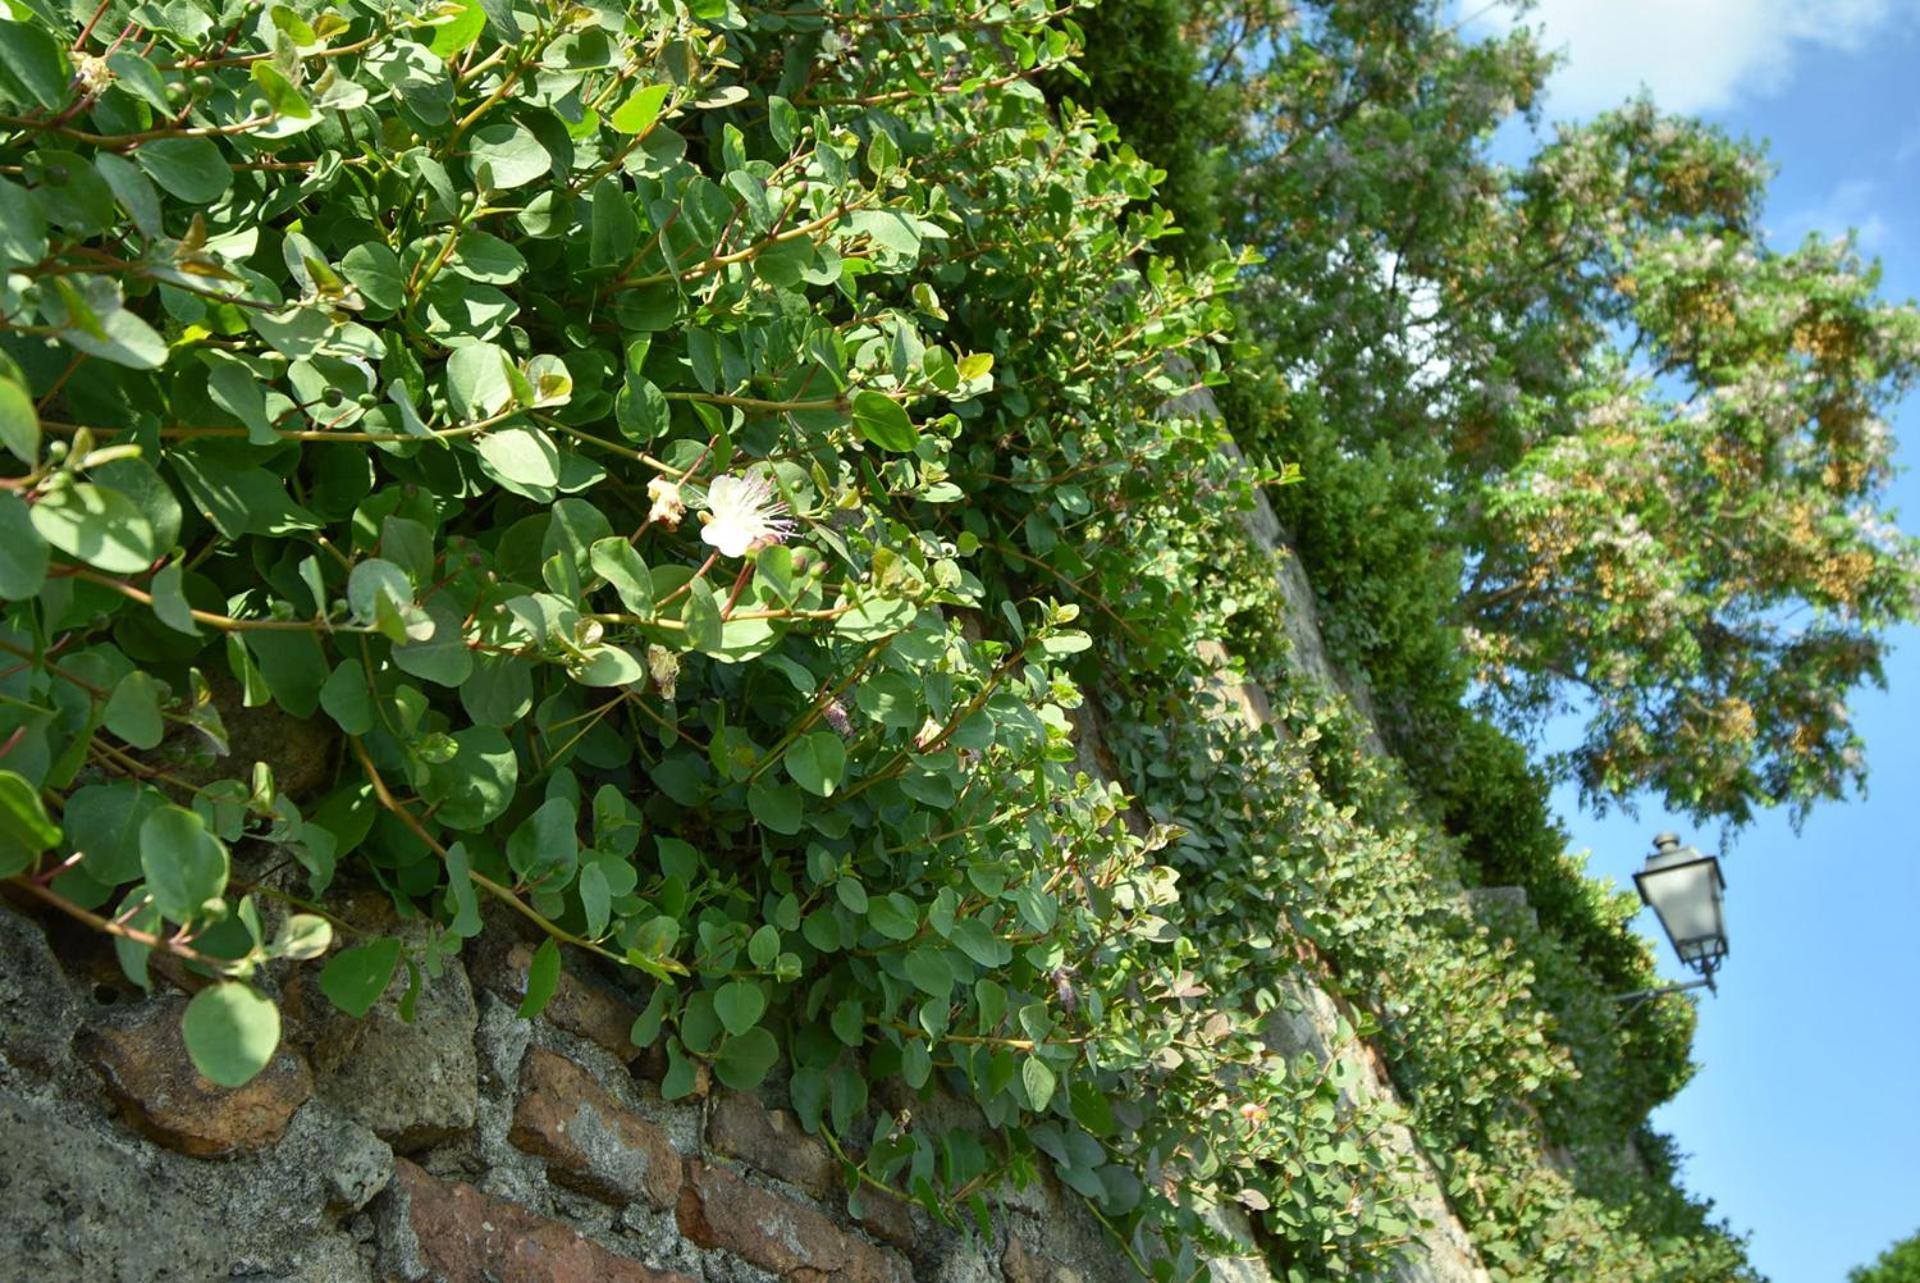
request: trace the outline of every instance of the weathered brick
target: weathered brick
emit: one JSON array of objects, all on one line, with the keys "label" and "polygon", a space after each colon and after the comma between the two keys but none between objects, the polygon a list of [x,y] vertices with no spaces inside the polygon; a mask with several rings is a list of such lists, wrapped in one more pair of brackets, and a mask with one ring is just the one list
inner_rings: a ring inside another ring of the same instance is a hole
[{"label": "weathered brick", "polygon": [[751,1263],[799,1283],[910,1283],[912,1275],[901,1255],[868,1242],[836,1224],[820,1211],[751,1185],[732,1172],[696,1161],[689,1164],[688,1177],[677,1211],[682,1234],[700,1246],[725,1248]]},{"label": "weathered brick", "polygon": [[1077,1270],[1031,1249],[1017,1235],[1010,1235],[1007,1247],[1002,1258],[1002,1267],[1009,1283],[1084,1283],[1084,1276]]},{"label": "weathered brick", "polygon": [[839,1185],[837,1163],[823,1142],[806,1134],[792,1115],[783,1110],[769,1110],[751,1096],[730,1092],[717,1096],[708,1124],[707,1139],[711,1147],[823,1199],[831,1196]]},{"label": "weathered brick", "polygon": [[564,1226],[504,1200],[485,1195],[466,1183],[444,1183],[406,1159],[396,1160],[383,1264],[388,1274],[455,1281],[482,1280],[503,1283],[694,1283],[685,1274],[653,1269],[616,1254]]},{"label": "weathered brick", "polygon": [[522,1094],[509,1136],[515,1146],[546,1159],[553,1179],[618,1204],[644,1196],[662,1209],[676,1206],[682,1183],[681,1160],[662,1129],[622,1106],[585,1070],[564,1056],[537,1047],[529,1049],[521,1069]]},{"label": "weathered brick", "polygon": [[[592,1041],[625,1060],[634,1061],[643,1051],[631,1043],[631,1030],[639,1009],[600,984],[563,970],[559,983],[542,1014],[550,1024]],[[486,957],[480,965],[481,983],[517,1005],[524,997],[533,948],[522,941]]]},{"label": "weathered brick", "polygon": [[917,1240],[917,1232],[913,1223],[910,1203],[867,1186],[858,1193],[858,1222],[873,1235],[905,1250],[913,1250]]},{"label": "weathered brick", "polygon": [[190,1155],[209,1157],[233,1154],[271,1144],[283,1134],[295,1113],[313,1092],[313,1078],[307,1062],[298,1052],[283,1044],[260,1074],[239,1089],[221,1088],[198,1074],[187,1053],[180,1023],[186,999],[160,999],[128,1010],[111,1023],[103,1022],[86,1030],[80,1045],[132,1122],[163,1145]]}]

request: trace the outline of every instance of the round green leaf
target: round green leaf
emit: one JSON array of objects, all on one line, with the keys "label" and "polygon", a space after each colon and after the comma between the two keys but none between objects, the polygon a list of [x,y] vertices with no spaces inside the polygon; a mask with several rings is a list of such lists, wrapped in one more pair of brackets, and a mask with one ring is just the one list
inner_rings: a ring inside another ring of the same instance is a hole
[{"label": "round green leaf", "polygon": [[0,877],[14,876],[29,867],[37,856],[59,841],[62,831],[48,816],[37,789],[23,777],[12,771],[0,770]]},{"label": "round green leaf", "polygon": [[498,190],[507,190],[525,185],[549,173],[552,167],[552,158],[530,129],[518,123],[503,122],[478,130],[473,134],[469,157],[470,167],[478,180],[484,165],[490,173],[492,186]]},{"label": "round green leaf", "polygon": [[758,1087],[779,1056],[778,1044],[772,1033],[763,1027],[755,1027],[741,1035],[727,1039],[715,1057],[713,1069],[723,1084],[736,1091],[747,1091]]},{"label": "round green leaf", "polygon": [[236,1088],[244,1085],[268,1065],[279,1043],[281,1028],[279,1011],[272,1001],[244,983],[228,982],[209,986],[194,996],[182,1018],[182,1030],[189,1055],[199,1073],[221,1087]]},{"label": "round green leaf", "polygon": [[736,979],[726,983],[717,990],[714,997],[715,1010],[722,1024],[730,1034],[740,1035],[754,1027],[766,1009],[766,995],[760,984],[754,980]]},{"label": "round green leaf", "polygon": [[10,492],[0,492],[0,599],[19,600],[36,595],[44,583],[50,556],[47,541],[39,532],[24,501]]},{"label": "round green leaf", "polygon": [[136,161],[162,190],[190,204],[211,204],[225,194],[232,182],[232,171],[219,146],[208,138],[169,138],[146,141],[133,153]]},{"label": "round green leaf", "polygon": [[197,813],[169,803],[154,810],[140,825],[141,864],[155,904],[167,919],[181,925],[197,919],[208,902],[223,895],[229,872],[228,850]]},{"label": "round green leaf", "polygon": [[79,483],[50,492],[33,505],[31,515],[34,527],[54,547],[101,570],[121,574],[136,574],[146,570],[159,555],[151,522],[133,501],[119,492],[89,483]]},{"label": "round green leaf", "polygon": [[391,981],[401,955],[401,941],[389,936],[368,944],[340,950],[321,971],[318,984],[326,997],[342,1010],[357,1018],[365,1016],[386,990]]},{"label": "round green leaf", "polygon": [[822,731],[799,736],[788,748],[783,757],[783,765],[790,776],[804,789],[821,797],[831,796],[845,778],[846,753],[844,744],[836,734]]},{"label": "round green leaf", "polygon": [[884,449],[897,452],[912,452],[919,439],[919,434],[903,406],[892,398],[874,390],[863,390],[853,395],[852,412],[855,425],[863,437]]}]

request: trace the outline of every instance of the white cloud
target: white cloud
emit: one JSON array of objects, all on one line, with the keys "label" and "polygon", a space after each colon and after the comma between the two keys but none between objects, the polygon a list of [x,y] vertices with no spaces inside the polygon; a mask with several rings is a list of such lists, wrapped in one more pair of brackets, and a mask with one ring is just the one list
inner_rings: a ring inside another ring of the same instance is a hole
[{"label": "white cloud", "polygon": [[1879,184],[1868,179],[1844,182],[1832,191],[1820,205],[1794,211],[1781,220],[1775,239],[1776,244],[1790,247],[1799,243],[1811,231],[1829,238],[1836,238],[1852,232],[1859,250],[1870,255],[1883,251],[1892,236],[1892,227],[1876,208]]},{"label": "white cloud", "polygon": [[[1566,56],[1550,83],[1546,109],[1549,119],[1582,118],[1617,104],[1645,86],[1662,108],[1682,114],[1723,109],[1744,98],[1766,96],[1783,88],[1790,77],[1796,55],[1805,48],[1859,49],[1891,22],[1920,16],[1920,0],[1543,0],[1517,21],[1542,32],[1544,46]],[[1501,27],[1515,25],[1515,16],[1503,10],[1495,20]]]}]

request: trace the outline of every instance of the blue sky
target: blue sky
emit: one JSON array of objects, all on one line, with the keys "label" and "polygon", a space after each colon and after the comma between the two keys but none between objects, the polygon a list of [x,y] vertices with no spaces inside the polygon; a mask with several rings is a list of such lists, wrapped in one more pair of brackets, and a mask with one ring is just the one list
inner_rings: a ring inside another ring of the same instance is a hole
[{"label": "blue sky", "polygon": [[[1740,835],[1725,859],[1731,950],[1718,996],[1702,1002],[1694,1082],[1654,1117],[1689,1156],[1684,1180],[1750,1239],[1753,1262],[1776,1283],[1837,1283],[1896,1239],[1920,1229],[1920,919],[1920,627],[1898,632],[1886,690],[1862,693],[1853,710],[1868,744],[1871,780],[1867,798],[1820,808],[1796,834],[1783,814],[1765,817]],[[1662,106],[1699,113],[1735,133],[1769,142],[1777,170],[1765,221],[1776,246],[1794,245],[1809,232],[1858,228],[1860,247],[1883,260],[1883,295],[1903,300],[1920,296],[1920,0],[1544,0],[1529,18],[1570,60],[1549,89],[1547,119],[1581,118],[1647,86]],[[1646,802],[1636,816],[1583,814],[1570,787],[1556,796],[1577,848],[1591,848],[1590,871],[1628,886],[1656,831],[1671,827],[1705,849],[1717,838]],[[1912,396],[1891,415],[1904,469],[1891,498],[1909,532],[1920,530],[1920,396]],[[1664,970],[1684,976],[1661,939]],[[1637,925],[1658,938],[1658,924],[1644,911]],[[1524,144],[1511,135],[1499,140],[1502,155]]]}]

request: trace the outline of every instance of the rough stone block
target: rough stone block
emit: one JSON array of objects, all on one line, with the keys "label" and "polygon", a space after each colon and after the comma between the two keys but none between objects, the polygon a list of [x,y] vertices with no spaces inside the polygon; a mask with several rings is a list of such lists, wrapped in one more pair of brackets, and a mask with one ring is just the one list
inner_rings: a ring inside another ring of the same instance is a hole
[{"label": "rough stone block", "polygon": [[688,1179],[679,1203],[678,1218],[682,1233],[699,1245],[729,1250],[752,1264],[799,1283],[910,1283],[912,1276],[904,1259],[893,1251],[873,1244],[838,1226],[820,1211],[751,1185],[732,1172],[695,1161],[688,1166]]},{"label": "rough stone block", "polygon": [[681,1160],[662,1129],[622,1106],[585,1070],[563,1056],[540,1048],[529,1049],[520,1073],[523,1094],[514,1115],[509,1138],[516,1147],[546,1159],[553,1179],[605,1200],[621,1204],[643,1196],[662,1208],[676,1206],[682,1183]]},{"label": "rough stone block", "polygon": [[243,1087],[232,1090],[215,1085],[197,1072],[188,1056],[180,1024],[187,1000],[177,997],[160,999],[121,1011],[113,1022],[91,1025],[82,1035],[82,1051],[135,1125],[162,1145],[198,1157],[228,1156],[276,1142],[313,1090],[313,1078],[305,1058],[284,1043],[263,1071]]},{"label": "rough stone block", "polygon": [[805,1133],[796,1119],[786,1111],[768,1109],[749,1095],[729,1092],[716,1097],[707,1126],[707,1142],[713,1148],[823,1199],[832,1195],[839,1184],[836,1161],[823,1142]]},{"label": "rough stone block", "polygon": [[[631,1029],[639,1009],[599,983],[563,970],[558,986],[541,1016],[556,1027],[589,1040],[629,1062],[642,1055],[642,1049],[631,1044]],[[523,942],[516,942],[487,956],[476,972],[483,985],[516,1004],[523,999],[534,948]]]},{"label": "rough stone block", "polygon": [[396,1161],[394,1182],[382,1204],[382,1269],[387,1275],[408,1280],[485,1280],[496,1283],[695,1283],[686,1274],[657,1270],[618,1255],[570,1229],[509,1202],[484,1195],[466,1183],[444,1183],[406,1159]]},{"label": "rough stone block", "polygon": [[405,968],[398,970],[386,994],[361,1021],[337,1010],[319,991],[314,972],[300,971],[289,988],[290,1004],[310,1025],[318,1095],[347,1117],[361,1123],[402,1152],[417,1150],[472,1128],[476,1115],[479,1073],[475,1042],[478,1012],[468,977],[458,961],[448,961],[438,977],[425,977],[411,1024],[401,1018],[397,1006],[408,982]]}]

